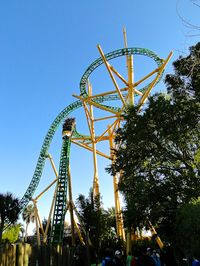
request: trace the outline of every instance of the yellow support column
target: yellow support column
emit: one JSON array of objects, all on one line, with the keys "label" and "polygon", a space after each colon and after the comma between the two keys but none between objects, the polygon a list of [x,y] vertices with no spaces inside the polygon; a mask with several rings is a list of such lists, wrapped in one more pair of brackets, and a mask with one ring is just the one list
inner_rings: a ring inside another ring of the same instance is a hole
[{"label": "yellow support column", "polygon": [[162,241],[158,235],[154,227],[148,219],[148,222],[149,228],[152,234],[152,236],[154,236],[157,243],[160,249],[161,249],[165,246],[164,245]]},{"label": "yellow support column", "polygon": [[133,66],[133,56],[131,55],[129,56],[128,57],[128,76],[129,90],[128,95],[129,103],[130,105],[134,105],[134,90],[133,85],[132,85],[134,81]]},{"label": "yellow support column", "polygon": [[[123,219],[121,207],[119,196],[118,185],[118,176],[116,175],[114,176],[113,177],[113,183],[114,191],[115,207],[116,225],[117,229],[117,233],[118,237],[120,237],[124,242],[125,240],[125,235],[123,223]],[[109,132],[109,136],[110,152],[112,159],[112,163],[114,163],[114,159],[112,150],[113,150],[114,147],[113,142],[113,134],[110,128]]]},{"label": "yellow support column", "polygon": [[[134,80],[133,62],[133,55],[127,55],[127,60],[128,78],[128,91],[127,100],[130,106],[133,106],[134,104],[135,91],[133,86]],[[130,253],[132,248],[131,234],[131,230],[128,229],[127,231],[126,238],[126,249],[127,255],[129,251]],[[128,46],[127,43],[126,30],[125,27],[123,31],[124,33],[124,40],[125,48],[129,47]]]},{"label": "yellow support column", "polygon": [[[133,84],[134,80],[133,63],[133,55],[127,55],[126,57],[126,61],[128,72],[128,88],[129,86],[128,95],[128,99],[129,105],[134,105],[134,91]],[[126,29],[125,27],[123,28],[124,42],[125,48],[128,48],[127,37],[126,33]]]},{"label": "yellow support column", "polygon": [[[93,107],[94,106],[90,105],[90,122],[91,136],[92,140],[93,156],[94,173],[93,186],[93,192],[94,196],[100,195],[99,194],[99,181],[98,174],[97,157],[96,144],[95,137],[94,122],[94,118]],[[88,81],[88,93],[89,97],[92,96],[92,87],[90,83]]]},{"label": "yellow support column", "polygon": [[[133,86],[134,80],[133,63],[133,55],[129,55],[131,56],[128,56],[128,85],[129,83],[128,99],[129,105],[132,106],[134,105],[134,99],[135,95],[134,94],[134,90]],[[126,243],[127,253],[127,255],[129,251],[130,253],[132,249],[132,245],[131,236],[132,234],[131,229],[127,228]]]}]

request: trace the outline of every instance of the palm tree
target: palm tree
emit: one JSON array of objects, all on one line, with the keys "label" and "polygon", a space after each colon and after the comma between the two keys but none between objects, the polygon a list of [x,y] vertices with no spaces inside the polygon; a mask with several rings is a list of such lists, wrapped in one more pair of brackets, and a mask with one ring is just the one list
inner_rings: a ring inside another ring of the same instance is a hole
[{"label": "palm tree", "polygon": [[12,193],[8,192],[5,194],[0,194],[0,244],[2,240],[2,234],[5,226],[5,222],[7,224],[14,224],[18,219],[20,211],[19,200],[18,198],[14,197]]},{"label": "palm tree", "polygon": [[25,237],[25,241],[27,240],[28,224],[29,226],[30,222],[34,222],[36,217],[35,216],[35,209],[34,205],[31,204],[27,206],[24,210],[22,214],[22,218],[24,222],[25,221],[26,222]]},{"label": "palm tree", "polygon": [[114,228],[116,233],[117,233],[116,222],[116,220],[115,207],[111,207],[109,208],[105,211],[109,225],[110,225],[110,227]]},{"label": "palm tree", "polygon": [[19,234],[21,238],[24,238],[25,231],[24,226],[22,223],[20,223],[18,224],[20,229],[19,230]]}]

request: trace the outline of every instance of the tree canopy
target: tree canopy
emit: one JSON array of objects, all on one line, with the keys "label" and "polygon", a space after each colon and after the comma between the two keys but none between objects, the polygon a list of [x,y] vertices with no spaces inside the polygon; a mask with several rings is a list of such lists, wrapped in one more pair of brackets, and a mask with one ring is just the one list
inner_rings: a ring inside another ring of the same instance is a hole
[{"label": "tree canopy", "polygon": [[9,241],[11,243],[15,243],[19,238],[20,231],[21,232],[23,231],[23,227],[22,224],[15,224],[13,225],[8,227],[3,233],[2,239]]},{"label": "tree canopy", "polygon": [[27,240],[28,227],[30,223],[30,222],[34,223],[36,218],[35,215],[35,208],[33,204],[29,204],[23,211],[22,216],[23,222],[24,220],[26,224],[25,235],[25,239]]},{"label": "tree canopy", "polygon": [[6,222],[7,223],[14,224],[18,219],[19,214],[20,210],[19,203],[19,199],[13,196],[13,194],[9,192],[5,193],[7,194],[0,194],[0,244],[2,239],[2,233]]},{"label": "tree canopy", "polygon": [[200,198],[191,200],[188,204],[187,204],[180,208],[177,213],[176,218],[175,227],[174,225],[175,233],[176,243],[178,243],[178,248],[183,255],[190,258],[195,257],[199,257],[200,243],[199,239],[200,231]]},{"label": "tree canopy", "polygon": [[199,121],[200,113],[200,42],[191,48],[189,55],[185,57],[181,57],[173,63],[174,73],[166,76],[165,81],[167,93],[158,93],[150,97],[149,101],[142,113],[137,107],[130,107],[124,117],[125,121],[123,126],[118,132],[115,140],[120,149],[115,150],[116,160],[112,167],[110,166],[109,171],[114,174],[120,171],[121,177],[119,188],[123,194],[126,202],[127,218],[132,225],[142,227],[146,224],[146,218],[149,218],[153,223],[158,225],[168,237],[172,234],[173,224],[175,220],[177,209],[182,205],[187,203],[193,198],[197,198],[200,194],[199,190],[200,184],[200,125]]},{"label": "tree canopy", "polygon": [[110,243],[114,241],[115,241],[117,237],[116,234],[115,229],[116,225],[114,220],[113,222],[113,209],[108,209],[107,211],[104,209],[99,196],[94,197],[94,196],[91,189],[87,198],[83,195],[79,195],[79,196],[76,202],[77,204],[79,214],[83,223],[84,223],[86,232],[87,232],[93,246],[95,247],[96,251],[97,251],[104,246],[108,246],[113,243]]}]

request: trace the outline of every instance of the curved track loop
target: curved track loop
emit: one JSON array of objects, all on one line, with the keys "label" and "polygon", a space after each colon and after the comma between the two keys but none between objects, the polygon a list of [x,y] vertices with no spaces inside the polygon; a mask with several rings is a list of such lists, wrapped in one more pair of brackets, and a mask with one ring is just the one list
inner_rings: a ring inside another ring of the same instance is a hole
[{"label": "curved track loop", "polygon": [[[51,125],[45,137],[39,156],[35,170],[33,176],[29,185],[25,193],[20,202],[21,211],[24,209],[31,199],[40,181],[42,173],[48,153],[50,145],[55,133],[59,126],[69,114],[78,108],[82,107],[82,101],[78,100],[68,106],[60,112]],[[147,56],[153,59],[159,67],[162,63],[162,60],[156,54],[151,51],[147,49],[141,48],[125,48],[123,49],[119,49],[105,55],[107,61],[121,56],[135,54]],[[89,76],[95,69],[103,63],[103,59],[100,57],[89,66],[83,75],[80,82],[80,92],[82,97],[87,97],[86,86]],[[94,102],[102,103],[106,101],[118,100],[119,99],[118,95],[110,95],[106,96],[95,98]],[[118,110],[118,108],[111,106],[105,106],[111,110],[113,109]],[[76,131],[75,134],[79,134]],[[144,89],[149,86],[147,85]]]},{"label": "curved track loop", "polygon": [[[162,63],[162,59],[161,59],[153,52],[148,49],[144,48],[126,48],[122,49],[116,50],[115,51],[108,53],[105,56],[107,60],[108,61],[117,57],[123,56],[126,55],[133,55],[131,54],[143,55],[152,58],[157,64],[159,67]],[[87,69],[83,75],[80,82],[80,92],[82,96],[87,96],[86,88],[86,84],[89,77],[92,72],[99,66],[104,63],[103,59],[100,57],[92,63]]]}]

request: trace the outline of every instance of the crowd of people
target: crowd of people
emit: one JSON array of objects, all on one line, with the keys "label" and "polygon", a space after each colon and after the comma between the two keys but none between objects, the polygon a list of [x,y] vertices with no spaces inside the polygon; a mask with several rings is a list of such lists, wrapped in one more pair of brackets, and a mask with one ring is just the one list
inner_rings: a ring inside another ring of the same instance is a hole
[{"label": "crowd of people", "polygon": [[[112,251],[108,249],[106,252],[105,258],[102,261],[102,262],[101,266],[115,266],[113,265],[120,266],[162,266],[166,265],[162,263],[161,258],[159,251],[153,250],[150,249],[152,248],[144,248],[140,251],[139,251],[133,255],[132,255],[130,251],[126,257],[125,257],[121,251],[117,250],[116,250],[113,258],[112,253]],[[176,265],[172,264],[170,266],[174,265],[175,266]]]},{"label": "crowd of people", "polygon": [[120,266],[176,266],[175,258],[174,257],[170,250],[166,253],[162,252],[159,250],[152,250],[152,249],[148,247],[149,248],[142,248],[133,254],[130,251],[127,256],[122,255],[124,254],[120,250],[116,250],[113,257],[113,253],[112,250],[107,249],[105,252],[105,257],[102,261],[101,266],[115,266],[113,265]]},{"label": "crowd of people", "polygon": [[[144,247],[132,253],[130,251],[127,255],[123,253],[124,252],[120,250],[112,251],[114,250],[108,248],[105,250],[103,258],[101,259],[96,256],[96,263],[91,264],[91,266],[177,266],[177,264],[175,258],[173,254],[173,250],[170,248],[163,250],[157,249],[153,249],[149,247],[145,248]],[[75,257],[74,263],[73,266],[81,266],[85,265],[84,262],[84,258],[81,259],[78,253],[77,253]],[[194,257],[190,264],[185,264],[183,265],[200,266],[200,262],[197,257]]]},{"label": "crowd of people", "polygon": [[[101,264],[101,266],[150,266],[177,266],[177,265],[173,252],[172,248],[168,248],[164,250],[157,249],[157,250],[149,248],[143,248],[140,250],[134,253],[134,256],[130,251],[127,256],[123,256],[123,253],[119,251],[120,250],[115,251],[115,255],[113,259],[112,252],[113,251],[106,250],[107,253]],[[191,261],[187,260],[187,265],[196,266],[200,266],[200,259],[196,256],[194,257],[193,257]]]}]

